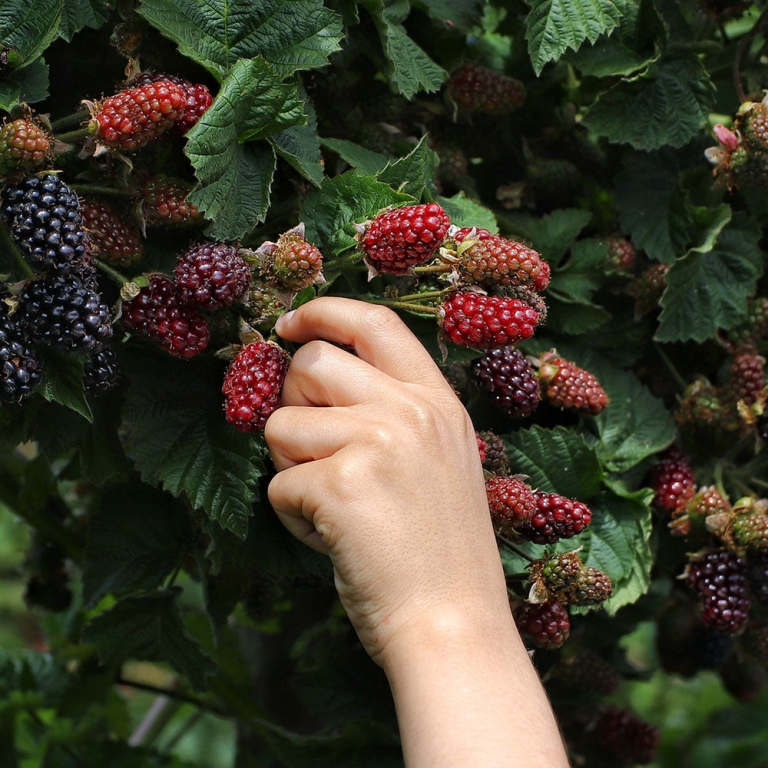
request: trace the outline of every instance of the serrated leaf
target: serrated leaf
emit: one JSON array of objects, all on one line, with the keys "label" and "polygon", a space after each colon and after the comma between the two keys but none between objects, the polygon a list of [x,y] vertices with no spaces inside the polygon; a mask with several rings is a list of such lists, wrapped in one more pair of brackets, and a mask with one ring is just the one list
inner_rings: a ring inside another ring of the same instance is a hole
[{"label": "serrated leaf", "polygon": [[631,49],[620,39],[612,36],[598,41],[592,46],[582,46],[577,52],[569,53],[566,57],[567,61],[572,64],[585,76],[604,77],[620,75],[630,75],[648,67],[652,63],[658,59],[658,54],[645,55]]},{"label": "serrated leaf", "polygon": [[565,264],[553,272],[549,288],[550,293],[556,294],[560,297],[580,302],[590,302],[594,293],[604,281],[608,247],[607,243],[598,240],[586,239],[575,242],[571,250],[571,257]]},{"label": "serrated leaf", "polygon": [[95,646],[102,663],[111,666],[116,666],[129,659],[166,662],[187,678],[194,689],[202,692],[206,690],[206,677],[216,672],[216,665],[186,630],[177,601],[181,589],[172,589],[155,595],[125,599],[92,620],[83,630],[84,641]]},{"label": "serrated leaf", "polygon": [[419,8],[427,13],[437,22],[468,32],[481,22],[481,0],[415,0],[412,5]]},{"label": "serrated leaf", "polygon": [[492,211],[466,196],[464,192],[460,192],[450,197],[436,196],[436,202],[441,205],[448,215],[453,225],[460,227],[472,227],[483,228],[494,234],[498,233],[499,227],[495,216]]},{"label": "serrated leaf", "polygon": [[111,3],[107,0],[64,0],[64,6],[58,35],[70,43],[75,34],[86,27],[97,29],[106,21],[109,16]]},{"label": "serrated leaf", "polygon": [[62,16],[62,0],[14,0],[14,2],[0,3],[0,43],[16,52],[21,58],[22,64],[28,64],[38,57],[57,36]]},{"label": "serrated leaf", "polygon": [[366,148],[349,140],[329,138],[321,138],[320,144],[338,154],[341,158],[362,175],[375,176],[389,163],[389,157]]},{"label": "serrated leaf", "polygon": [[578,336],[594,330],[600,327],[610,320],[610,313],[605,309],[588,301],[576,300],[553,294],[547,297],[548,311],[546,321],[546,326],[549,331],[570,336]]},{"label": "serrated leaf", "polygon": [[402,0],[387,2],[383,0],[364,0],[363,5],[368,9],[377,27],[389,68],[388,78],[397,91],[409,100],[419,91],[432,92],[437,91],[448,77],[448,73],[432,60],[408,35],[401,23],[409,11],[409,3]]},{"label": "serrated leaf", "polygon": [[83,358],[73,355],[57,352],[49,348],[44,351],[43,380],[37,391],[48,401],[58,403],[74,411],[89,421],[93,422],[93,415],[83,389]]},{"label": "serrated leaf", "polygon": [[505,214],[504,221],[514,233],[518,234],[531,244],[550,265],[555,267],[567,252],[574,241],[591,220],[593,213],[580,209],[560,209],[539,218],[524,214]]},{"label": "serrated leaf", "polygon": [[300,217],[306,226],[306,236],[309,241],[318,244],[329,258],[355,245],[354,229],[351,225],[356,222],[360,223],[374,216],[386,207],[415,202],[411,196],[393,190],[390,186],[370,177],[358,175],[354,170],[330,179],[326,179],[319,189],[307,196],[302,207]]},{"label": "serrated leaf", "polygon": [[252,504],[258,497],[258,482],[264,471],[262,459],[265,450],[262,440],[236,430],[225,422],[220,392],[223,373],[213,361],[168,362],[146,353],[129,357],[126,363],[131,384],[128,389],[124,408],[125,442],[145,482],[160,484],[175,496],[186,494],[192,506],[203,510],[209,518],[242,538],[246,537]]},{"label": "serrated leaf", "polygon": [[48,67],[42,57],[37,59],[27,66],[11,72],[6,80],[0,82],[0,110],[9,111],[22,102],[29,104],[44,100],[48,96],[49,82]]},{"label": "serrated leaf", "polygon": [[222,240],[234,240],[241,239],[266,218],[270,202],[270,191],[276,165],[276,157],[273,147],[265,141],[239,145],[225,126],[213,126],[208,136],[216,143],[209,143],[206,133],[206,125],[202,120],[188,133],[201,129],[189,137],[185,151],[195,169],[199,184],[187,198],[204,213],[206,219],[213,222],[206,231],[212,238]]},{"label": "serrated leaf", "polygon": [[557,60],[568,49],[578,50],[585,41],[593,43],[602,35],[612,30],[620,23],[623,4],[612,0],[525,0],[531,9],[526,20],[526,38],[528,42],[529,53],[536,75],[539,75],[547,62]]},{"label": "serrated leaf", "polygon": [[181,53],[202,65],[222,80],[238,61],[260,56],[274,66],[282,76],[298,71],[327,65],[329,55],[338,49],[342,34],[341,17],[313,0],[266,0],[256,3],[245,0],[212,0],[203,4],[195,0],[143,0],[137,11],[164,35],[178,44]]},{"label": "serrated leaf", "polygon": [[317,132],[317,119],[315,111],[301,88],[300,93],[303,100],[306,114],[306,124],[292,126],[270,137],[270,141],[278,154],[296,170],[316,186],[320,185],[324,177],[324,171],[323,160],[320,149],[320,139]]},{"label": "serrated leaf", "polygon": [[440,161],[438,156],[428,145],[426,136],[424,136],[416,147],[407,155],[389,163],[378,175],[379,180],[388,184],[396,190],[410,195],[416,199],[420,199],[425,190],[433,185],[436,170]]},{"label": "serrated leaf", "polygon": [[679,162],[676,154],[668,149],[652,153],[631,153],[624,160],[624,170],[618,175],[614,201],[619,211],[622,230],[629,235],[636,248],[645,251],[649,258],[671,264],[676,258],[684,253],[690,240],[689,229],[692,222],[690,213],[685,205],[685,196],[679,184]]},{"label": "serrated leaf", "polygon": [[714,87],[702,62],[694,53],[680,53],[650,66],[647,72],[631,80],[624,80],[603,93],[585,113],[583,123],[596,135],[603,136],[613,143],[628,143],[637,149],[653,150],[666,145],[681,147],[692,139],[705,123],[714,103]]},{"label": "serrated leaf", "polygon": [[764,267],[762,253],[758,246],[762,231],[757,222],[743,214],[734,214],[732,222],[721,231],[713,247],[703,250],[693,249],[669,269],[666,276],[667,286],[661,300],[662,311],[659,317],[659,327],[654,337],[659,341],[681,341],[690,340],[701,342],[714,337],[719,329],[729,329],[746,313],[747,297],[754,295],[758,278],[762,275]]},{"label": "serrated leaf", "polygon": [[190,545],[194,537],[188,517],[166,494],[141,483],[114,485],[102,494],[98,512],[90,517],[84,554],[83,577],[83,601],[86,608],[94,607],[105,595],[112,593],[119,596],[156,589],[178,564],[181,556]]},{"label": "serrated leaf", "polygon": [[589,447],[581,435],[564,427],[557,427],[552,430],[537,426],[518,431],[504,437],[512,472],[527,475],[531,486],[546,492],[554,492],[567,497],[582,500],[588,499],[598,490],[603,474],[595,451]]}]

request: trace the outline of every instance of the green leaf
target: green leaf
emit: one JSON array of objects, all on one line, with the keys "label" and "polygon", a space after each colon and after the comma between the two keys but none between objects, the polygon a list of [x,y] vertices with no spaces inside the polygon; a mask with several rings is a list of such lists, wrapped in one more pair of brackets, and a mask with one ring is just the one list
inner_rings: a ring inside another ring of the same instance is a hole
[{"label": "green leaf", "polygon": [[70,43],[75,34],[86,27],[97,29],[106,21],[109,16],[111,3],[107,0],[64,0],[64,8],[58,35]]},{"label": "green leaf", "polygon": [[594,330],[600,327],[610,320],[610,313],[605,309],[588,301],[570,299],[552,293],[547,299],[548,311],[546,321],[546,326],[549,331],[570,336],[577,336]]},{"label": "green leaf", "polygon": [[690,251],[670,268],[667,274],[667,287],[660,302],[663,309],[659,317],[659,327],[654,337],[660,342],[691,340],[701,342],[715,337],[718,330],[731,328],[746,312],[747,298],[754,295],[758,278],[762,275],[764,267],[762,253],[758,245],[761,235],[760,225],[745,214],[734,214],[732,222],[721,231],[713,245],[709,239],[702,247]]},{"label": "green leaf", "polygon": [[589,302],[593,294],[602,284],[605,278],[605,266],[608,250],[608,244],[602,241],[590,239],[574,242],[571,252],[571,256],[565,264],[553,272],[549,288],[550,293],[555,294],[559,297],[579,302]]},{"label": "green leaf", "polygon": [[528,429],[520,430],[504,437],[512,472],[527,475],[531,486],[547,492],[554,492],[567,497],[585,500],[597,492],[603,477],[596,452],[589,447],[581,435],[564,427],[557,427],[551,430],[536,425]]},{"label": "green leaf", "polygon": [[306,227],[306,237],[310,242],[317,243],[326,254],[334,256],[355,245],[353,222],[361,223],[373,217],[386,207],[415,202],[411,196],[393,190],[390,186],[370,177],[358,175],[354,170],[330,179],[326,179],[318,190],[313,191],[305,200],[300,216]]},{"label": "green leaf", "polygon": [[86,643],[94,645],[102,662],[110,666],[117,666],[129,659],[148,661],[167,662],[177,671],[188,679],[195,690],[202,692],[206,691],[206,676],[216,673],[216,665],[186,630],[177,601],[181,589],[175,588],[155,595],[126,598],[92,620],[83,630],[83,638]]},{"label": "green leaf", "polygon": [[363,0],[363,4],[371,14],[377,27],[389,68],[388,79],[399,93],[410,99],[419,91],[432,92],[437,91],[448,77],[448,73],[433,61],[408,35],[401,23],[407,14],[410,6],[407,0]]},{"label": "green leaf", "polygon": [[83,389],[83,367],[84,359],[75,355],[57,352],[47,347],[44,353],[43,380],[38,391],[47,401],[59,403],[81,415],[91,423],[93,420],[93,415]]},{"label": "green leaf", "polygon": [[270,189],[276,165],[275,151],[267,142],[250,143],[245,145],[232,141],[233,135],[224,125],[211,126],[209,135],[213,141],[209,143],[206,135],[208,123],[202,124],[205,116],[191,131],[185,151],[193,165],[200,183],[188,197],[212,223],[206,231],[212,238],[222,240],[234,240],[241,239],[266,218],[270,202]]},{"label": "green leaf", "polygon": [[368,149],[349,140],[329,138],[323,138],[319,141],[323,146],[338,154],[341,158],[362,175],[375,176],[389,163],[389,157]]},{"label": "green leaf", "polygon": [[575,66],[584,76],[605,77],[620,75],[631,75],[645,68],[658,59],[658,54],[646,55],[637,52],[629,47],[620,39],[612,36],[598,41],[592,46],[585,46],[576,52],[566,55],[567,61]]},{"label": "green leaf", "polygon": [[62,0],[15,0],[11,2],[0,3],[0,43],[16,52],[21,58],[21,64],[28,64],[38,57],[57,36],[62,16]]},{"label": "green leaf", "polygon": [[602,35],[612,30],[620,23],[623,3],[612,0],[525,0],[531,9],[526,20],[526,38],[528,42],[529,53],[536,75],[539,75],[547,62],[557,60],[569,48],[576,50],[586,41],[593,43]]},{"label": "green leaf", "polygon": [[121,595],[157,589],[178,564],[194,537],[189,518],[169,496],[146,485],[135,483],[112,486],[102,494],[98,512],[89,518],[83,570],[83,601],[86,608],[94,607],[107,593]]},{"label": "green leaf", "polygon": [[560,209],[539,218],[524,214],[505,214],[504,222],[514,234],[518,234],[531,244],[549,264],[555,267],[567,252],[574,241],[591,220],[593,213],[580,209]]},{"label": "green leaf", "polygon": [[681,147],[692,139],[705,123],[714,103],[714,87],[703,64],[695,54],[682,52],[650,66],[647,72],[635,78],[622,81],[600,95],[583,117],[584,124],[594,133],[616,143],[628,143],[637,149],[652,150],[667,145]]},{"label": "green leaf", "polygon": [[320,139],[317,132],[317,119],[315,111],[310,102],[304,97],[303,89],[300,89],[307,114],[305,125],[298,125],[292,126],[270,137],[270,141],[278,154],[296,170],[316,186],[320,185],[324,177],[323,161],[320,149]]},{"label": "green leaf", "polygon": [[419,200],[425,190],[433,186],[436,169],[439,164],[439,157],[428,145],[426,136],[424,136],[416,147],[407,155],[388,164],[378,175],[379,180],[388,184],[398,191],[406,193]]},{"label": "green leaf", "polygon": [[685,196],[679,184],[680,164],[677,155],[669,149],[652,153],[633,153],[624,158],[624,170],[618,175],[614,201],[619,211],[622,230],[629,235],[635,247],[646,252],[651,259],[670,264],[685,251],[690,238],[688,232],[692,222],[690,213],[685,204]]},{"label": "green leaf", "polygon": [[30,104],[44,100],[49,94],[49,76],[48,67],[42,57],[37,59],[27,66],[13,71],[8,75],[8,79],[0,82],[0,110],[9,111],[22,102]]},{"label": "green leaf", "polygon": [[264,471],[262,457],[265,451],[262,440],[237,430],[225,422],[220,391],[223,373],[217,361],[167,361],[144,350],[144,354],[126,355],[127,376],[130,380],[124,410],[126,445],[145,481],[160,484],[176,497],[185,493],[193,507],[203,509],[207,516],[241,538],[246,537],[252,502],[258,498],[258,482]]},{"label": "green leaf", "polygon": [[436,202],[441,205],[448,215],[452,224],[458,227],[475,227],[485,229],[495,234],[500,230],[495,216],[492,211],[466,196],[464,192],[460,192],[449,198],[441,196],[436,196]]},{"label": "green leaf", "polygon": [[419,8],[430,15],[436,22],[468,32],[481,23],[481,0],[414,0],[413,6]]},{"label": "green leaf", "polygon": [[143,0],[137,11],[163,34],[178,44],[181,53],[205,67],[222,81],[239,60],[262,57],[284,75],[325,65],[331,53],[338,50],[342,35],[341,17],[313,0],[262,0],[256,4],[248,0],[214,0],[204,3],[193,0]]}]

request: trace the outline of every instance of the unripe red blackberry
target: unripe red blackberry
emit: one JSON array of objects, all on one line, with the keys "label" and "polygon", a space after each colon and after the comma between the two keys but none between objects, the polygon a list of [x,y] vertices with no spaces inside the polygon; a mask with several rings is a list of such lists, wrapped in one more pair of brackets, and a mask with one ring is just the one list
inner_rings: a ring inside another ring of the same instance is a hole
[{"label": "unripe red blackberry", "polygon": [[757,400],[759,394],[765,386],[765,375],[764,370],[765,358],[757,354],[754,350],[746,349],[738,352],[734,355],[728,369],[726,390],[733,403],[743,400],[746,405],[753,405]]},{"label": "unripe red blackberry", "polygon": [[554,493],[536,492],[534,496],[536,501],[536,510],[528,522],[519,527],[518,532],[524,539],[540,544],[552,544],[563,538],[570,538],[582,532],[591,521],[592,515],[591,510],[583,502],[569,499]]},{"label": "unripe red blackberry", "polygon": [[677,409],[673,415],[681,430],[688,432],[710,431],[718,427],[726,427],[733,417],[734,410],[727,402],[723,390],[702,379],[698,379],[685,389]]},{"label": "unripe red blackberry", "polygon": [[580,573],[576,579],[563,594],[564,600],[567,604],[583,606],[590,605],[597,605],[605,601],[611,596],[613,587],[610,577],[599,569],[592,567],[585,567]]},{"label": "unripe red blackberry", "polygon": [[210,333],[206,320],[195,308],[184,305],[180,302],[174,283],[165,275],[155,274],[150,276],[148,286],[143,287],[135,298],[123,304],[122,319],[125,329],[134,334],[148,338],[157,343],[171,355],[183,359],[188,359],[198,354],[206,348],[210,337]]},{"label": "unripe red blackberry", "polygon": [[468,240],[456,241],[464,244],[458,248],[456,267],[459,278],[465,283],[472,284],[485,288],[520,286],[542,291],[547,287],[550,277],[550,266],[537,252],[521,243],[508,240],[498,235],[489,235],[467,245]]},{"label": "unripe red blackberry", "polygon": [[319,249],[304,238],[305,225],[301,224],[293,229],[280,235],[276,243],[270,242],[263,243],[255,253],[261,260],[260,272],[263,279],[269,284],[275,286],[278,290],[293,293],[297,292],[316,283],[325,282],[322,275],[323,257]]},{"label": "unripe red blackberry", "polygon": [[81,202],[81,210],[84,226],[95,256],[120,268],[127,268],[136,265],[143,256],[143,244],[136,229],[128,224],[109,203],[101,200],[88,199]]},{"label": "unripe red blackberry", "polygon": [[406,206],[383,212],[373,219],[359,236],[359,246],[367,263],[378,273],[405,274],[413,267],[430,259],[438,250],[442,244],[450,225],[450,219],[441,206],[435,203]]},{"label": "unripe red blackberry", "polygon": [[724,549],[707,552],[693,559],[688,565],[687,582],[691,588],[702,599],[702,622],[726,634],[735,634],[744,626],[749,617],[749,604],[746,561],[735,553]]},{"label": "unripe red blackberry", "polygon": [[653,505],[662,512],[673,513],[693,497],[696,491],[695,477],[693,469],[687,456],[676,446],[672,445],[659,454],[659,461],[649,472],[648,481],[654,492]]},{"label": "unripe red blackberry", "polygon": [[0,175],[10,175],[31,170],[43,164],[51,152],[50,140],[46,131],[30,120],[22,118],[7,122],[0,127]]},{"label": "unripe red blackberry", "polygon": [[715,515],[723,515],[730,516],[731,508],[730,502],[723,496],[715,486],[709,486],[698,489],[694,494],[685,504],[678,506],[672,514],[672,519],[670,523],[670,530],[674,535],[689,536],[698,534],[704,536],[707,532],[706,521],[708,517]]},{"label": "unripe red blackberry", "polygon": [[531,364],[521,351],[512,346],[505,346],[497,349],[491,350],[473,362],[471,368],[473,379],[480,390],[488,394],[493,402],[513,418],[525,418],[534,413],[539,404],[540,394],[538,380]]},{"label": "unripe red blackberry", "polygon": [[455,344],[480,349],[492,349],[509,345],[531,337],[539,320],[539,314],[523,301],[504,297],[490,296],[470,291],[455,291],[443,302],[440,312],[440,325],[448,339]]},{"label": "unripe red blackberry", "polygon": [[510,467],[505,445],[503,439],[498,435],[491,431],[484,431],[477,433],[478,443],[483,442],[485,458],[481,458],[482,463],[485,470],[494,474],[505,475],[509,473]]},{"label": "unripe red blackberry", "polygon": [[752,497],[746,497],[736,502],[729,522],[729,529],[724,541],[728,547],[740,553],[747,552],[768,552],[768,500],[762,499],[757,500]]},{"label": "unripe red blackberry", "polygon": [[512,112],[522,105],[525,100],[525,88],[521,82],[498,71],[467,62],[451,74],[447,87],[448,93],[461,112],[470,113],[481,113],[495,115]]},{"label": "unripe red blackberry", "polygon": [[553,650],[561,647],[569,637],[570,631],[570,621],[567,609],[559,601],[554,600],[545,603],[535,604],[524,604],[514,611],[514,618],[521,635],[536,646],[544,649]]},{"label": "unripe red blackberry", "polygon": [[88,282],[73,274],[57,274],[29,281],[20,295],[16,317],[20,327],[32,338],[41,343],[67,351],[78,352],[90,352],[112,337],[111,316],[109,308]]},{"label": "unripe red blackberry", "polygon": [[666,277],[670,265],[658,263],[646,268],[631,284],[628,289],[628,294],[635,299],[635,310],[637,315],[643,315],[659,309],[659,303],[667,284]]},{"label": "unripe red blackberry", "polygon": [[42,176],[30,176],[19,182],[5,185],[1,193],[0,214],[8,223],[11,237],[19,248],[26,261],[35,269],[61,269],[86,257],[87,243],[78,196],[58,175],[48,174]]},{"label": "unripe red blackberry", "polygon": [[168,80],[164,80],[126,89],[92,106],[92,120],[90,126],[91,131],[101,143],[111,148],[126,151],[134,151],[149,144],[172,128],[176,121],[183,113],[186,102],[185,93],[181,87]]},{"label": "unripe red blackberry", "polygon": [[226,401],[226,419],[238,429],[245,432],[253,432],[263,430],[269,417],[279,406],[282,389],[289,363],[288,353],[276,344],[261,341],[248,344],[236,355],[227,371],[222,388]]},{"label": "unripe red blackberry", "polygon": [[198,122],[203,113],[209,108],[213,101],[213,97],[205,84],[195,83],[169,74],[144,72],[131,79],[128,85],[133,88],[163,81],[169,81],[183,89],[185,100],[184,106],[171,131],[176,134],[183,135]]},{"label": "unripe red blackberry", "polygon": [[608,240],[608,250],[607,265],[608,269],[624,274],[630,274],[637,260],[637,251],[630,241],[623,237],[615,237]]},{"label": "unripe red blackberry", "polygon": [[153,227],[178,228],[184,228],[197,225],[202,219],[202,215],[196,206],[186,199],[192,189],[193,185],[187,181],[174,177],[159,174],[146,181],[141,190],[140,213],[147,226]]},{"label": "unripe red blackberry", "polygon": [[536,505],[533,492],[529,486],[517,477],[495,475],[486,480],[486,492],[493,525],[496,532],[503,536],[511,536],[518,527],[529,520],[536,509]]},{"label": "unripe red blackberry", "polygon": [[210,242],[204,241],[192,245],[179,257],[174,271],[177,294],[181,303],[196,306],[206,310],[216,310],[229,306],[246,292],[251,277],[250,268],[240,254],[237,248],[222,242]]},{"label": "unripe red blackberry", "polygon": [[628,709],[620,709],[612,705],[605,708],[600,714],[594,724],[593,734],[597,742],[623,760],[636,764],[647,764],[653,762],[657,752],[660,735],[658,729],[641,719]]},{"label": "unripe red blackberry", "polygon": [[116,387],[120,378],[120,368],[114,348],[105,346],[90,354],[84,365],[83,372],[83,385],[86,393],[97,396],[107,393]]},{"label": "unripe red blackberry", "polygon": [[560,408],[581,411],[594,415],[598,414],[609,404],[609,398],[596,376],[552,351],[542,355],[538,376],[544,395],[551,404]]}]

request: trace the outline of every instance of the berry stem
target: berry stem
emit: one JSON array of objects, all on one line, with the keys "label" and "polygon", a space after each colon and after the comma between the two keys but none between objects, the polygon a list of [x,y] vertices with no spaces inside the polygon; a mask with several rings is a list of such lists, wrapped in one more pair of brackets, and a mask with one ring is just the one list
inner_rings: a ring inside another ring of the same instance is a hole
[{"label": "berry stem", "polygon": [[56,139],[64,143],[73,142],[85,138],[91,134],[87,127],[85,128],[80,128],[67,132],[62,133],[55,136]]},{"label": "berry stem", "polygon": [[448,264],[442,263],[437,265],[427,265],[414,267],[413,270],[414,274],[420,275],[425,274],[439,274],[449,272],[452,268],[452,266]]},{"label": "berry stem", "polygon": [[84,108],[75,112],[57,119],[50,123],[52,131],[56,131],[69,126],[79,124],[85,119],[89,117],[89,110]]},{"label": "berry stem", "polygon": [[135,195],[134,191],[127,189],[120,189],[112,187],[108,187],[99,185],[81,184],[70,184],[71,188],[79,194],[84,195],[92,194],[99,195],[111,195],[125,197],[131,197]]},{"label": "berry stem", "polygon": [[418,300],[442,297],[453,289],[442,289],[440,290],[432,291],[420,293],[403,295],[398,297],[398,301],[403,302],[420,301]]},{"label": "berry stem", "polygon": [[681,390],[685,390],[687,385],[685,380],[681,375],[668,356],[657,342],[654,342],[654,347]]},{"label": "berry stem", "polygon": [[24,278],[32,277],[34,273],[29,265],[23,257],[18,248],[11,238],[5,227],[0,226],[0,230],[2,241],[12,254],[19,267]]},{"label": "berry stem", "polygon": [[129,279],[124,276],[108,264],[101,260],[94,257],[93,261],[95,265],[119,285],[123,285],[129,282]]},{"label": "berry stem", "polygon": [[396,301],[369,297],[365,299],[371,303],[387,306],[393,309],[400,309],[416,313],[431,315],[437,317],[441,311],[437,308],[424,306],[408,302]]},{"label": "berry stem", "polygon": [[531,563],[535,562],[535,558],[525,551],[512,541],[510,541],[500,534],[496,532],[496,538],[502,542],[506,546],[515,553],[522,557],[526,560]]}]

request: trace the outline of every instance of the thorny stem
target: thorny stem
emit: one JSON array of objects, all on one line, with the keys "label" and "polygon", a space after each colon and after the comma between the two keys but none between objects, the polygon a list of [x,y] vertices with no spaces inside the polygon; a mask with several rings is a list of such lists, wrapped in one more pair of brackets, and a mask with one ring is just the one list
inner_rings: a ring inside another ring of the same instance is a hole
[{"label": "thorny stem", "polygon": [[108,264],[100,259],[94,258],[93,260],[94,264],[114,281],[122,286],[130,281],[128,279]]},{"label": "thorny stem", "polygon": [[35,274],[29,265],[23,257],[18,248],[11,238],[5,227],[0,227],[0,236],[3,242],[12,254],[24,277],[27,278],[31,277]]},{"label": "thorny stem", "polygon": [[495,537],[511,550],[531,563],[535,562],[535,558],[521,548],[516,544],[498,533],[497,532]]},{"label": "thorny stem", "polygon": [[73,124],[78,124],[88,117],[90,113],[88,109],[82,109],[75,112],[57,119],[50,123],[52,130],[56,131]]},{"label": "thorny stem", "polygon": [[750,31],[746,33],[738,45],[733,65],[733,77],[734,87],[741,103],[747,102],[748,100],[741,84],[741,63],[745,53],[751,44],[757,32],[761,30],[765,23],[768,16],[768,5],[763,10]]}]

